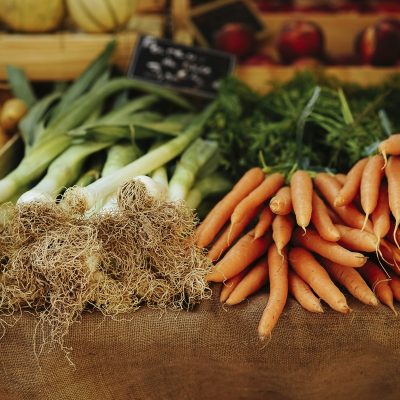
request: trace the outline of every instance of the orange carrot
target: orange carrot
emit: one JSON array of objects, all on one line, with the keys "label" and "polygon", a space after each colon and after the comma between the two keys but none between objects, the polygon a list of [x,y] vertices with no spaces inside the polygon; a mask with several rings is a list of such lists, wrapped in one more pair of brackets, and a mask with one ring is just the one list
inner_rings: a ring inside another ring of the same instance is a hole
[{"label": "orange carrot", "polygon": [[197,241],[197,245],[203,248],[209,245],[213,240],[221,229],[230,218],[235,208],[243,199],[263,182],[264,178],[264,173],[261,168],[256,167],[251,169],[245,173],[242,177],[234,186],[228,194],[224,196],[210,212],[198,229],[196,233]]},{"label": "orange carrot", "polygon": [[300,245],[330,260],[346,266],[355,268],[363,266],[367,259],[362,253],[352,252],[341,246],[335,242],[330,242],[325,240],[317,233],[312,229],[308,229],[306,233],[302,232],[298,227],[294,232],[293,239],[295,245]]},{"label": "orange carrot", "polygon": [[222,282],[227,279],[229,279],[238,274],[267,251],[267,249],[271,241],[270,235],[259,238],[254,241],[254,230],[252,230],[237,241],[234,246],[232,246],[222,259],[216,264],[211,272],[207,275],[206,279],[209,281],[218,282]]},{"label": "orange carrot", "polygon": [[350,204],[354,199],[358,193],[360,187],[361,179],[364,168],[369,159],[365,158],[358,161],[349,171],[343,184],[343,187],[339,191],[334,201],[334,206],[338,207]]},{"label": "orange carrot", "polygon": [[300,304],[305,310],[316,313],[322,313],[324,312],[319,300],[312,291],[309,285],[302,279],[293,271],[289,269],[288,278],[289,292]]},{"label": "orange carrot", "polygon": [[379,144],[378,149],[383,156],[386,162],[387,156],[388,155],[400,155],[400,134],[393,134],[387,139],[383,141]]},{"label": "orange carrot", "polygon": [[367,163],[364,168],[361,179],[360,188],[360,196],[361,204],[362,208],[365,213],[365,220],[364,224],[366,224],[368,220],[369,215],[374,211],[378,203],[379,190],[384,172],[384,165],[385,163],[383,157],[380,155],[376,155],[369,158]]},{"label": "orange carrot", "polygon": [[399,248],[399,243],[397,239],[396,233],[397,233],[400,221],[400,157],[391,156],[385,169],[388,185],[388,193],[389,205],[391,212],[395,219],[395,225],[393,234],[393,238],[397,247]]},{"label": "orange carrot", "polygon": [[344,223],[334,210],[331,209],[333,208],[327,207],[328,214],[330,218],[334,224],[338,224],[336,223],[342,224]]},{"label": "orange carrot", "polygon": [[269,206],[273,213],[280,215],[285,215],[289,214],[292,210],[291,190],[289,186],[285,186],[280,188],[276,194],[271,200]]},{"label": "orange carrot", "polygon": [[347,177],[346,175],[341,173],[337,173],[336,175],[335,173],[335,177],[336,179],[342,186],[345,185],[345,184]]},{"label": "orange carrot", "polygon": [[264,286],[268,280],[269,272],[267,257],[262,257],[249,271],[236,287],[234,289],[227,300],[226,299],[226,304],[230,305],[234,305],[238,304],[254,293],[256,292]]},{"label": "orange carrot", "polygon": [[395,223],[392,222],[392,219],[390,222],[390,227],[388,232],[384,239],[386,239],[392,243],[395,244],[394,236],[397,239],[395,240],[400,241],[400,232],[398,229],[395,233]]},{"label": "orange carrot", "polygon": [[346,249],[354,251],[372,252],[376,252],[376,243],[377,243],[375,235],[369,232],[339,224],[335,224],[336,227],[340,233],[341,238],[338,243],[346,248]]},{"label": "orange carrot", "polygon": [[380,254],[385,262],[387,264],[388,264],[392,271],[398,275],[400,275],[400,252],[398,248],[393,244],[389,241],[385,239],[381,240],[380,250]]},{"label": "orange carrot", "polygon": [[293,175],[290,182],[291,194],[292,201],[294,213],[296,217],[296,221],[299,226],[303,228],[304,231],[309,224],[311,219],[312,209],[312,200],[313,186],[311,178],[307,172],[301,170],[297,170]]},{"label": "orange carrot", "polygon": [[252,210],[244,217],[240,223],[234,225],[230,224],[226,227],[222,233],[216,240],[212,245],[208,253],[208,258],[213,261],[217,261],[222,255],[236,240],[243,232],[248,225],[252,222],[258,213],[261,207]]},{"label": "orange carrot", "polygon": [[279,254],[282,254],[282,250],[289,242],[291,238],[294,225],[293,218],[289,215],[280,216],[282,215],[276,215],[272,223],[272,238],[276,245]]},{"label": "orange carrot", "polygon": [[273,220],[274,215],[270,208],[266,207],[260,212],[259,216],[259,220],[255,228],[255,239],[256,239],[264,235],[267,231],[271,225]]},{"label": "orange carrot", "polygon": [[322,262],[329,274],[334,281],[342,285],[356,298],[365,304],[371,305],[375,306],[378,305],[378,301],[376,297],[362,277],[358,271],[354,269],[338,264],[324,258]]},{"label": "orange carrot", "polygon": [[327,272],[322,265],[320,265],[310,252],[301,247],[293,247],[289,254],[289,260],[291,265],[295,271],[305,282],[309,284],[316,293],[322,299],[332,308],[337,311],[344,313],[348,313],[350,309],[347,304],[345,296],[343,294],[332,281]]},{"label": "orange carrot", "polygon": [[[340,185],[338,181],[333,177],[326,173],[318,173],[314,179],[314,183],[317,188],[338,216],[344,221],[346,225],[356,228],[360,229],[364,226],[365,218],[356,208],[353,204],[351,204],[339,207],[335,207],[334,203],[340,189]],[[365,230],[372,232],[372,223],[368,220],[365,226]]]},{"label": "orange carrot", "polygon": [[220,302],[223,303],[228,299],[230,295],[249,271],[247,268],[246,269],[242,271],[237,275],[231,278],[224,282],[223,281],[222,288],[220,294]]},{"label": "orange carrot", "polygon": [[270,282],[270,293],[267,304],[264,310],[258,326],[258,332],[260,340],[263,340],[270,335],[284,309],[286,303],[288,292],[288,264],[286,251],[283,252],[283,257],[279,254],[276,246],[272,244],[268,251],[269,278]]},{"label": "orange carrot", "polygon": [[368,261],[360,270],[361,275],[368,281],[371,286],[377,297],[382,303],[386,305],[391,309],[397,314],[394,308],[393,301],[393,294],[389,285],[389,279],[384,273],[377,265],[370,261]]},{"label": "orange carrot", "polygon": [[373,231],[377,239],[377,246],[379,246],[381,239],[385,237],[388,233],[390,229],[390,211],[388,199],[388,190],[386,185],[382,184],[381,186],[377,205],[371,216],[372,221],[373,225]]},{"label": "orange carrot", "polygon": [[393,276],[395,275],[391,276],[391,280],[389,281],[389,285],[392,291],[394,299],[399,302],[400,302],[400,278],[397,276]]},{"label": "orange carrot", "polygon": [[340,234],[339,232],[333,223],[328,211],[328,209],[318,195],[313,191],[312,212],[311,221],[318,232],[323,239],[334,242],[340,240]]},{"label": "orange carrot", "polygon": [[284,184],[284,176],[279,173],[273,173],[265,178],[263,182],[243,199],[235,208],[231,216],[231,223],[234,224],[239,223],[245,216],[249,211],[257,207],[274,195],[277,190]]}]

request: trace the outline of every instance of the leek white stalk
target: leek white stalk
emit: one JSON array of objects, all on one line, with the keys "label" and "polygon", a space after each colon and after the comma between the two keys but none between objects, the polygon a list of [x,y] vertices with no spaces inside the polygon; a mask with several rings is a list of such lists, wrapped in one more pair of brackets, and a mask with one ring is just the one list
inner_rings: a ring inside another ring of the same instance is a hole
[{"label": "leek white stalk", "polygon": [[192,143],[185,151],[178,162],[174,173],[169,183],[170,198],[174,201],[185,200],[188,193],[195,181],[198,172],[207,162],[210,159],[218,152],[218,146],[217,142],[207,141],[199,138]]},{"label": "leek white stalk", "polygon": [[[163,165],[153,171],[150,176],[154,181],[159,183],[160,184],[165,186],[169,198],[168,181],[168,175],[166,165]],[[156,149],[161,146],[161,145],[166,143],[166,141],[161,140],[157,140],[150,148],[149,151]]]},{"label": "leek white stalk", "polygon": [[128,142],[120,142],[122,143],[117,143],[110,147],[107,152],[107,157],[103,168],[100,176],[106,176],[121,168],[137,159],[141,155],[141,151],[134,143]]},{"label": "leek white stalk", "polygon": [[54,201],[56,197],[62,189],[72,185],[78,178],[81,172],[82,167],[85,160],[88,156],[105,148],[110,146],[112,143],[102,142],[87,142],[87,143],[71,146],[50,164],[46,174],[37,185],[20,197],[17,204],[40,201]]},{"label": "leek white stalk", "polygon": [[162,166],[153,171],[153,172],[151,175],[151,177],[154,181],[159,183],[166,187],[168,190],[168,177],[167,170],[165,166]]},{"label": "leek white stalk", "polygon": [[233,184],[225,178],[219,174],[215,173],[200,180],[198,180],[189,193],[186,200],[186,203],[189,208],[194,209],[198,207],[204,199],[210,196],[224,194],[230,190]]},{"label": "leek white stalk", "polygon": [[34,148],[30,151],[29,155],[24,157],[20,164],[10,173],[4,178],[0,180],[0,204],[8,200],[22,187],[28,186],[28,184],[41,176],[48,166],[57,156],[68,148],[71,144],[72,138],[66,135],[57,135],[50,138],[40,146]]},{"label": "leek white stalk", "polygon": [[115,192],[120,185],[138,175],[146,175],[175,158],[194,140],[200,135],[206,122],[214,112],[216,107],[216,103],[212,103],[191,123],[181,135],[171,140],[157,148],[147,153],[138,159],[117,171],[96,181],[88,186],[80,190],[80,194],[86,201],[86,207],[89,209],[96,206],[110,195]]}]

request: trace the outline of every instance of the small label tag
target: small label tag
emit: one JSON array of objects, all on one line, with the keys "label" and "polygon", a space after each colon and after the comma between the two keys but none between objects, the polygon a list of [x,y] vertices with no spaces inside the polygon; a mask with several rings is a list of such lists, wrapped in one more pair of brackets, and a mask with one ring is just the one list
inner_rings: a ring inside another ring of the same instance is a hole
[{"label": "small label tag", "polygon": [[235,65],[235,57],[229,54],[219,51],[203,48],[180,45],[169,40],[157,38],[150,36],[141,36],[136,46],[128,71],[128,76],[169,87],[191,95],[210,98],[215,97],[218,90],[219,81],[232,73]]}]

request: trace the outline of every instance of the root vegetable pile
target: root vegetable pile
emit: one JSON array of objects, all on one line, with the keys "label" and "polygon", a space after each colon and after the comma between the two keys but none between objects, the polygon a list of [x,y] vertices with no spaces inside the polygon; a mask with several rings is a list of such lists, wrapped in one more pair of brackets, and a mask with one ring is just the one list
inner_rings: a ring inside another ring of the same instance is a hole
[{"label": "root vegetable pile", "polygon": [[356,162],[346,175],[298,170],[287,177],[278,172],[264,174],[261,168],[255,167],[246,172],[227,195],[220,200],[196,230],[197,245],[208,249],[208,256],[214,263],[213,269],[207,276],[207,281],[224,283],[219,297],[221,302],[232,306],[239,303],[269,283],[269,296],[258,326],[258,333],[261,340],[269,337],[283,310],[289,293],[307,311],[319,313],[324,312],[320,299],[334,310],[346,314],[351,311],[345,296],[346,292],[367,305],[376,306],[381,302],[395,312],[394,301],[400,301],[400,231],[400,134],[395,134],[379,144],[379,153]]}]

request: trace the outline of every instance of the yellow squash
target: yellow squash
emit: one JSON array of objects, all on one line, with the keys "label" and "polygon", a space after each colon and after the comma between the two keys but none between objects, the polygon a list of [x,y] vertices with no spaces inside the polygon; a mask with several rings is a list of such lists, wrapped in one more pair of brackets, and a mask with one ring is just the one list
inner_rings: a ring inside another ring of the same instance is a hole
[{"label": "yellow squash", "polygon": [[124,28],[135,9],[137,0],[67,0],[68,11],[71,18],[77,27],[86,32],[100,33],[103,32],[112,32],[120,30]]},{"label": "yellow squash", "polygon": [[65,12],[65,9],[63,0],[0,0],[0,20],[4,23],[6,27],[14,31],[21,32],[34,33],[47,32],[57,29],[61,24],[63,20]]}]

